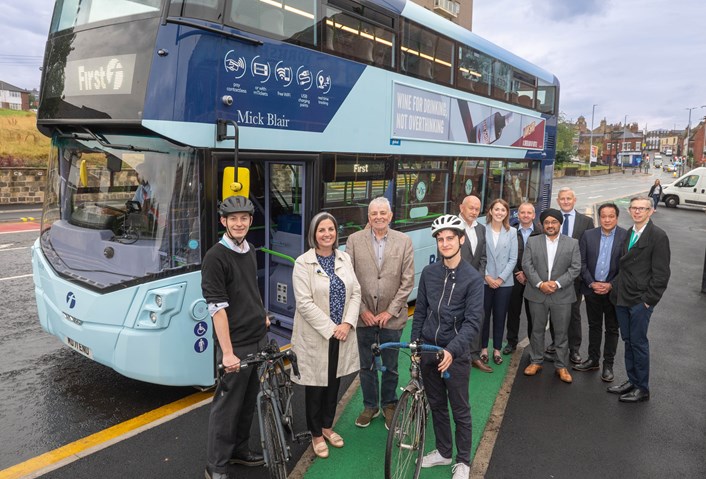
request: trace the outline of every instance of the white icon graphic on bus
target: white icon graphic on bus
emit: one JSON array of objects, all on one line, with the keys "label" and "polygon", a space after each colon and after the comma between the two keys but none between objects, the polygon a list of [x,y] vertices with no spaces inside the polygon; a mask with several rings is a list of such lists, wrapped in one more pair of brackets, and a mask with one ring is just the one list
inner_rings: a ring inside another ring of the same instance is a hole
[{"label": "white icon graphic on bus", "polygon": [[264,83],[268,81],[271,74],[271,68],[267,62],[260,62],[256,60],[260,57],[256,55],[253,59],[251,63],[251,72],[254,77],[264,77],[260,83]]},{"label": "white icon graphic on bus", "polygon": [[242,78],[246,72],[246,61],[244,57],[238,57],[234,55],[234,50],[230,50],[224,57],[224,67],[227,72],[231,72],[236,74],[235,78],[238,79]]},{"label": "white icon graphic on bus", "polygon": [[331,79],[330,75],[324,75],[321,70],[317,75],[317,88],[321,90],[323,94],[327,94],[331,88]]},{"label": "white icon graphic on bus", "polygon": [[204,338],[200,338],[195,342],[194,346],[194,350],[198,353],[202,353],[207,349],[208,345],[208,340]]},{"label": "white icon graphic on bus", "polygon": [[312,78],[312,74],[310,70],[303,70],[302,71],[303,67],[299,67],[297,71],[297,80],[298,84],[304,88],[304,90],[308,90],[312,87],[313,83]]},{"label": "white icon graphic on bus", "polygon": [[279,62],[275,68],[275,72],[277,80],[283,82],[285,87],[288,87],[292,83],[293,79],[293,72],[291,67],[282,67],[278,66],[283,62]]}]

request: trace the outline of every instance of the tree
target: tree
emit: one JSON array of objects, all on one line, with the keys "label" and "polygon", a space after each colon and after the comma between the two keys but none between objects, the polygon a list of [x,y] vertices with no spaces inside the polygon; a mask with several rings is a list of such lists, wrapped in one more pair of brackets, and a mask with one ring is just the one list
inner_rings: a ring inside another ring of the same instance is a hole
[{"label": "tree", "polygon": [[566,121],[564,114],[560,113],[557,126],[556,157],[556,163],[560,163],[569,162],[575,153],[573,145],[574,129],[573,125]]}]

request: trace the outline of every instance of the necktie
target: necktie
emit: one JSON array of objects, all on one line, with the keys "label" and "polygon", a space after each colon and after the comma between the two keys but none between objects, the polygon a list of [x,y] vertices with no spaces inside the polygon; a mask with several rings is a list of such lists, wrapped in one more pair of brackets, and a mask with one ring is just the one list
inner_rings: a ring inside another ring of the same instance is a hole
[{"label": "necktie", "polygon": [[630,242],[629,240],[628,250],[630,250],[638,240],[638,236],[633,229],[631,232]]},{"label": "necktie", "polygon": [[565,236],[569,236],[569,222],[570,214],[564,214],[564,220],[562,228],[562,232]]}]

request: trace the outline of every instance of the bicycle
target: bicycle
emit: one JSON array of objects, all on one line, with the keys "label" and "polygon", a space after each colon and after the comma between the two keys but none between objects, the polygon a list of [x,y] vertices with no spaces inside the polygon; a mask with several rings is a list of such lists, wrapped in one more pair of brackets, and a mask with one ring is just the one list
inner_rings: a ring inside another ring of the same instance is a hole
[{"label": "bicycle", "polygon": [[[383,349],[394,348],[408,348],[410,359],[410,381],[404,388],[398,402],[389,428],[385,454],[385,479],[408,479],[413,469],[413,479],[419,479],[424,451],[426,426],[429,413],[429,406],[422,379],[420,361],[422,352],[435,352],[439,361],[443,358],[443,348],[418,342],[405,343],[401,342],[390,342],[372,346],[376,369],[385,370],[381,365],[380,354]],[[445,371],[442,376],[446,379],[450,376]]]},{"label": "bicycle", "polygon": [[[311,436],[309,431],[294,434],[294,428],[292,406],[292,382],[289,374],[285,368],[284,359],[289,361],[296,376],[300,377],[295,353],[291,350],[281,351],[276,341],[272,340],[269,345],[261,351],[247,356],[240,361],[240,370],[256,365],[260,384],[260,390],[257,397],[257,406],[260,437],[265,464],[272,479],[286,479],[287,475],[286,463],[291,459],[291,450],[287,443],[286,432],[290,435],[292,441],[302,442],[309,441]],[[218,367],[222,371],[222,364]]]}]

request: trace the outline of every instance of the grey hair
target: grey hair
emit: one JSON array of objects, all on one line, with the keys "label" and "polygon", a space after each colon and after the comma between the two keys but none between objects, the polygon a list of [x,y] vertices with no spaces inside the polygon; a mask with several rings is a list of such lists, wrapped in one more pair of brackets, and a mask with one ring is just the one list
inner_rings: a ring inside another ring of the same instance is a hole
[{"label": "grey hair", "polygon": [[311,220],[308,234],[307,238],[308,240],[308,244],[310,248],[317,248],[318,246],[316,239],[316,231],[318,227],[321,222],[327,219],[332,221],[334,225],[336,232],[336,238],[333,246],[333,250],[338,249],[339,245],[338,230],[338,225],[337,221],[334,216],[329,213],[324,211],[317,214]]},{"label": "grey hair", "polygon": [[387,208],[388,211],[392,211],[391,209],[391,205],[389,199],[383,196],[382,196],[374,198],[369,204],[368,207],[368,212],[370,208],[370,207],[375,205],[379,206],[383,206]]},{"label": "grey hair", "polygon": [[526,202],[522,202],[517,208],[518,212],[521,206],[531,206],[534,213],[536,210],[534,204],[528,201],[524,201]]},{"label": "grey hair", "polygon": [[631,206],[634,201],[644,201],[648,203],[649,203],[649,206],[651,210],[653,206],[653,200],[650,198],[646,196],[635,196],[630,199],[630,204]]},{"label": "grey hair", "polygon": [[563,192],[571,192],[572,195],[575,196],[575,193],[572,188],[568,187],[569,186],[565,186],[560,188],[557,194],[557,196]]}]

